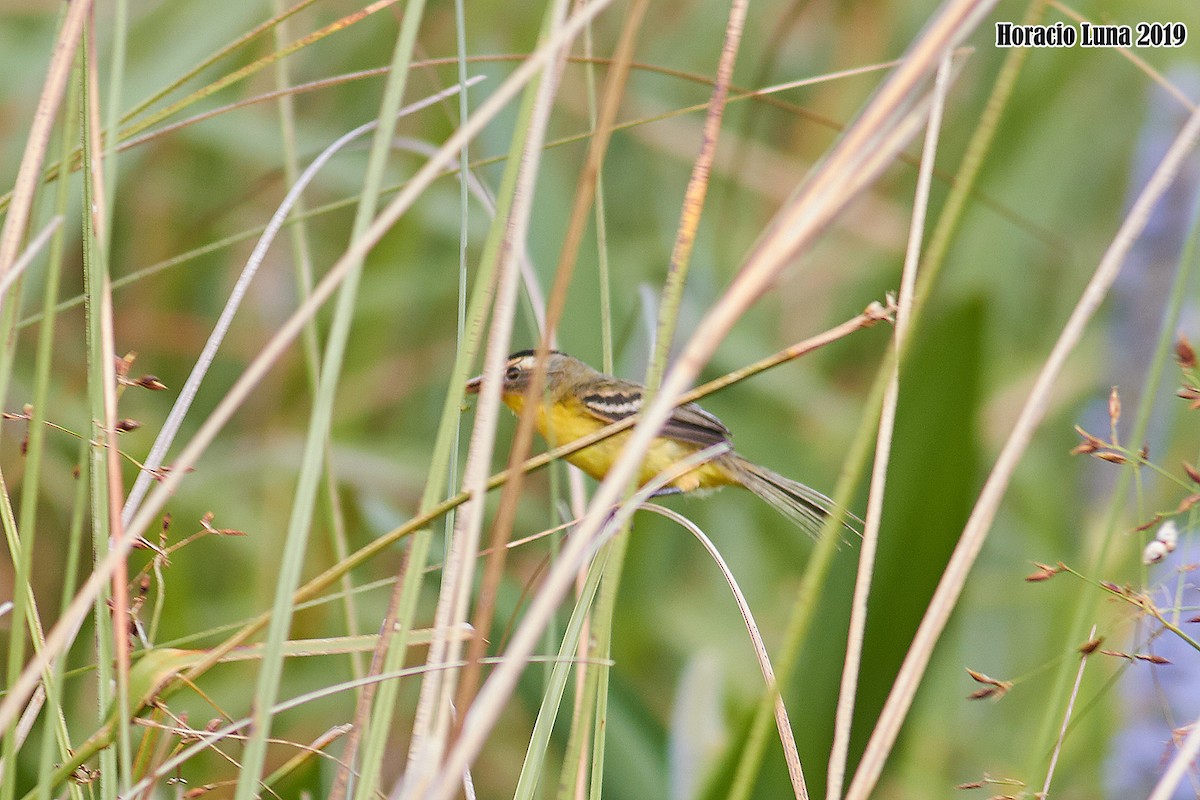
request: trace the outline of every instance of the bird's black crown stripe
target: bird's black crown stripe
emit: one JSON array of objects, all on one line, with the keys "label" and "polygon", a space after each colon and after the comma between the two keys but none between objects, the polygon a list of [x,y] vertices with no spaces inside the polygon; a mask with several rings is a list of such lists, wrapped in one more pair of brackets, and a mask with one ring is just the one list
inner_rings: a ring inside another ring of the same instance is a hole
[{"label": "bird's black crown stripe", "polygon": [[[525,349],[512,353],[508,358],[509,361],[533,356],[537,353],[536,349]],[[550,350],[547,354],[555,354],[562,355],[562,351]]]}]

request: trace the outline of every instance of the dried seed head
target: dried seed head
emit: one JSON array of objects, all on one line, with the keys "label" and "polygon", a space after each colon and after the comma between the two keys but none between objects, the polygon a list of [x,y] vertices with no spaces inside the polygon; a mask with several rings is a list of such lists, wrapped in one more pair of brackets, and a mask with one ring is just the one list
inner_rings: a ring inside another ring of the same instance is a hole
[{"label": "dried seed head", "polygon": [[124,433],[132,431],[142,427],[142,423],[136,420],[128,418],[118,420],[115,426],[115,430],[119,433]]},{"label": "dried seed head", "polygon": [[1164,515],[1161,513],[1156,513],[1149,521],[1138,526],[1134,530],[1137,532],[1143,532],[1153,527],[1161,521]]},{"label": "dried seed head", "polygon": [[130,369],[137,355],[136,351],[131,351],[122,357],[115,357],[114,362],[116,377],[120,380],[127,377]]},{"label": "dried seed head", "polygon": [[1164,665],[1173,663],[1169,659],[1155,654],[1139,654],[1141,653],[1132,655],[1134,659],[1145,661],[1149,663]]},{"label": "dried seed head", "polygon": [[[1104,441],[1084,430],[1080,425],[1074,425],[1076,432],[1086,441],[1092,444],[1097,448],[1107,445]],[[1196,397],[1200,397],[1200,392],[1198,392]]]},{"label": "dried seed head", "polygon": [[1178,363],[1184,370],[1190,370],[1196,368],[1196,356],[1195,352],[1187,338],[1184,334],[1180,333],[1176,341],[1175,348],[1175,352]]},{"label": "dried seed head", "polygon": [[999,680],[966,667],[969,676],[978,683],[985,684],[985,688],[980,689],[968,695],[968,699],[976,700],[991,697],[1001,698],[1013,687],[1012,682]]},{"label": "dried seed head", "polygon": [[154,375],[143,375],[132,382],[133,384],[151,391],[162,391],[169,388],[164,384]]},{"label": "dried seed head", "polygon": [[1180,503],[1177,511],[1181,513],[1191,509],[1193,505],[1200,501],[1200,493],[1194,493],[1184,498]]},{"label": "dried seed head", "polygon": [[1111,425],[1115,428],[1120,418],[1121,412],[1121,403],[1117,386],[1114,385],[1111,389],[1108,404],[1108,409]]},{"label": "dried seed head", "polygon": [[1024,579],[1027,582],[1039,582],[1047,580],[1053,577],[1061,571],[1058,567],[1035,562],[1035,566],[1039,567],[1039,571],[1026,576]]},{"label": "dried seed head", "polygon": [[1103,642],[1103,637],[1097,637],[1084,643],[1078,650],[1083,655],[1089,655],[1096,651]]},{"label": "dried seed head", "polygon": [[1096,458],[1115,464],[1125,464],[1128,460],[1124,455],[1109,451],[1103,451],[1094,454]]}]

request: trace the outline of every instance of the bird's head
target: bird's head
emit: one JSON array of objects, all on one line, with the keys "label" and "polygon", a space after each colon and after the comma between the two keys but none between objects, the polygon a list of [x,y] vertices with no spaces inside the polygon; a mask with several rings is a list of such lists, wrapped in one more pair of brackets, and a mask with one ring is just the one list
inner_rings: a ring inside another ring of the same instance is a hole
[{"label": "bird's head", "polygon": [[[556,350],[550,350],[547,355],[545,365],[544,391],[553,397],[595,370],[576,358]],[[537,362],[536,350],[523,350],[511,354],[508,358],[501,376],[502,380],[501,395],[506,396],[519,395],[525,392],[534,373]],[[468,393],[477,394],[480,390],[483,379],[482,375],[469,380],[465,388]]]}]

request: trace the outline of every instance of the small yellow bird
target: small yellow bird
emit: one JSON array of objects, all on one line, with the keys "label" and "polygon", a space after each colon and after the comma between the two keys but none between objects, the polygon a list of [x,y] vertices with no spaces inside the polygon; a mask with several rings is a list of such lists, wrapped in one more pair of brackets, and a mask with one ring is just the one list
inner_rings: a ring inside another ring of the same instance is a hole
[{"label": "small yellow bird", "polygon": [[[720,420],[694,403],[677,406],[650,448],[637,476],[638,486],[644,485],[688,456],[715,445],[728,445],[727,451],[675,478],[661,494],[713,489],[731,485],[740,486],[756,494],[813,536],[836,507],[831,499],[809,487],[749,461],[732,450],[732,434]],[[601,373],[576,358],[558,351],[550,351],[546,360],[543,401],[537,406],[535,424],[540,434],[552,447],[567,444],[641,411],[645,386]],[[597,480],[603,479],[632,434],[632,430],[624,430],[564,458]],[[504,372],[500,398],[516,415],[522,412],[525,393],[536,364],[535,350],[524,350],[509,355]],[[482,375],[467,382],[466,392],[479,393]],[[843,524],[853,532],[857,517],[844,511]]]}]

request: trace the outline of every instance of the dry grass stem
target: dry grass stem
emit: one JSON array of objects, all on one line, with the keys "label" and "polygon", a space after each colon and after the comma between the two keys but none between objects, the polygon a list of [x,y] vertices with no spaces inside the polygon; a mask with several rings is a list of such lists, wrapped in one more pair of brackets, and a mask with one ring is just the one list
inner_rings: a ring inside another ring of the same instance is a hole
[{"label": "dry grass stem", "polygon": [[37,683],[39,673],[72,639],[79,623],[89,611],[103,584],[109,581],[119,561],[123,561],[137,536],[155,522],[164,504],[215,437],[296,338],[315,312],[329,299],[348,273],[455,158],[463,143],[475,137],[539,71],[561,40],[573,36],[612,1],[594,0],[564,25],[562,30],[529,57],[477,110],[468,123],[454,133],[377,217],[361,238],[352,243],[298,309],[284,322],[181,451],[170,473],[154,488],[127,528],[127,533],[94,568],[48,636],[44,653],[29,663],[0,706],[0,729],[11,723]]},{"label": "dry grass stem", "polygon": [[848,800],[866,800],[874,787],[912,701],[934,647],[960,595],[970,569],[978,555],[1014,471],[1050,401],[1051,392],[1067,358],[1078,343],[1087,324],[1107,294],[1131,245],[1144,227],[1151,210],[1178,172],[1183,159],[1193,148],[1200,131],[1200,112],[1193,112],[1125,218],[1052,349],[980,495],[915,636],[847,794]]},{"label": "dry grass stem", "polygon": [[775,673],[758,625],[755,621],[747,600],[730,568],[711,539],[693,522],[677,512],[655,504],[645,504],[644,508],[672,520],[691,533],[702,545],[716,564],[732,593],[750,637],[755,656],[767,691],[773,694],[777,728],[783,750],[794,795],[799,800],[808,800],[809,796],[797,747],[787,711],[776,682]]},{"label": "dry grass stem", "polygon": [[947,54],[939,67],[920,164],[907,249],[901,277],[892,348],[892,369],[882,406],[861,549],[852,603],[846,655],[838,699],[834,737],[829,764],[826,796],[828,800],[840,798],[843,787],[868,610],[867,606],[877,553],[879,532],[899,394],[900,364],[899,354],[905,352],[913,309],[917,272],[920,261],[923,235],[945,99],[951,76],[951,56]]}]

